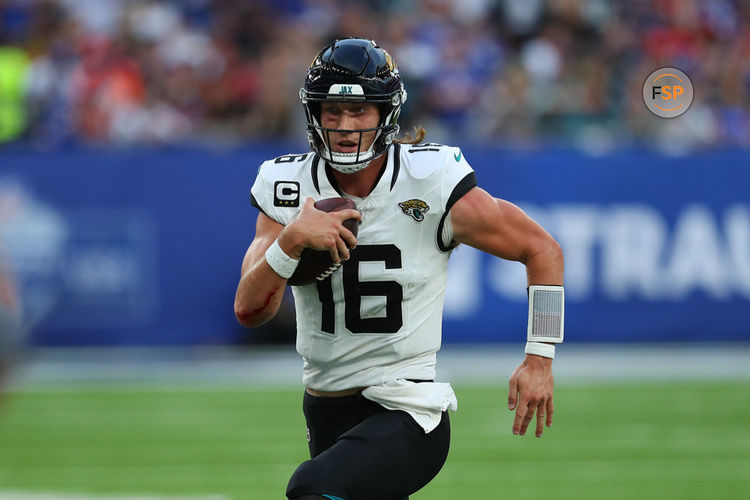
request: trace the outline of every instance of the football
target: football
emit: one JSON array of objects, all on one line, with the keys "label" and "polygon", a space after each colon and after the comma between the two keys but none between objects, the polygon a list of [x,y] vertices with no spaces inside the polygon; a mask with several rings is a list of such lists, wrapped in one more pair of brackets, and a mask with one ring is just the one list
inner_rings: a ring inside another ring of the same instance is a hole
[{"label": "football", "polygon": [[[295,286],[308,285],[324,279],[330,275],[340,267],[342,263],[335,264],[328,251],[319,251],[307,248],[302,253],[297,268],[293,274],[288,280],[288,284]],[[347,209],[357,209],[356,205],[352,200],[345,198],[329,198],[321,200],[315,202],[314,205],[316,209],[326,212],[334,212]],[[358,221],[355,219],[348,219],[343,222],[344,227],[350,230],[356,238],[358,231]]]}]

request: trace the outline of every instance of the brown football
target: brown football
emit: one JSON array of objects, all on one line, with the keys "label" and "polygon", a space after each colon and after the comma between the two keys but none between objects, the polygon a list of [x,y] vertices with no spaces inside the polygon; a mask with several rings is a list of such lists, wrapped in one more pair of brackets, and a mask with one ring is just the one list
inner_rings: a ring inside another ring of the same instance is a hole
[{"label": "brown football", "polygon": [[[340,267],[341,263],[335,264],[328,251],[319,251],[307,248],[302,253],[297,268],[293,274],[288,280],[288,284],[296,286],[311,284],[324,279],[335,271]],[[357,209],[356,205],[352,200],[345,198],[330,198],[317,201],[314,204],[316,209],[326,212],[334,212],[346,209]],[[356,238],[358,231],[358,221],[355,219],[348,219],[343,222],[344,227],[350,230]]]}]

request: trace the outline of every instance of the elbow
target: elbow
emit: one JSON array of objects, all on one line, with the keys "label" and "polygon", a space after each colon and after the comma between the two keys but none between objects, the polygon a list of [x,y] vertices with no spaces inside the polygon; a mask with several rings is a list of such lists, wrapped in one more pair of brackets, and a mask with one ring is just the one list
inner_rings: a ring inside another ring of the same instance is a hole
[{"label": "elbow", "polygon": [[263,314],[263,311],[252,310],[248,308],[235,306],[235,316],[240,324],[247,328],[258,327],[270,319],[272,315]]},{"label": "elbow", "polygon": [[241,325],[248,328],[257,327],[263,324],[272,318],[275,312],[267,303],[262,307],[254,307],[250,305],[240,303],[239,301],[236,301],[234,305],[234,310],[235,316]]},{"label": "elbow", "polygon": [[537,239],[521,261],[525,265],[530,276],[534,276],[533,280],[549,284],[562,284],[564,273],[564,257],[562,248],[559,244],[552,236],[545,234],[545,236]]},{"label": "elbow", "polygon": [[547,232],[531,240],[526,250],[518,260],[525,265],[527,265],[533,262],[544,261],[557,266],[563,266],[563,252],[561,247],[557,241]]},{"label": "elbow", "polygon": [[542,252],[540,252],[545,262],[543,266],[547,268],[549,279],[557,283],[549,283],[562,285],[564,278],[564,257],[562,248],[556,240],[550,236]]},{"label": "elbow", "polygon": [[254,320],[253,315],[247,310],[243,308],[238,308],[236,305],[234,311],[237,320],[241,325],[247,328],[258,326]]},{"label": "elbow", "polygon": [[239,293],[235,296],[234,309],[235,315],[240,324],[246,327],[256,327],[261,325],[274,317],[279,308],[281,301],[281,295],[280,291],[283,292],[283,288],[270,291],[265,298],[261,300],[261,297]]},{"label": "elbow", "polygon": [[562,248],[558,242],[554,238],[550,236],[549,241],[547,245],[547,250],[549,257],[559,268],[564,269],[564,257]]},{"label": "elbow", "polygon": [[563,251],[559,243],[551,236],[547,235],[543,244],[541,244],[537,255],[541,256],[546,263],[546,266],[554,270],[562,276],[564,272],[564,258]]}]

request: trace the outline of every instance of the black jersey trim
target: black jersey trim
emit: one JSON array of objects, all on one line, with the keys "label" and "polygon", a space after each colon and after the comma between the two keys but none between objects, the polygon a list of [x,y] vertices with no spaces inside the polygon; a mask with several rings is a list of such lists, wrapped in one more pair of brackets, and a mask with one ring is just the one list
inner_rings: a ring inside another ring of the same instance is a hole
[{"label": "black jersey trim", "polygon": [[326,161],[325,168],[325,172],[329,183],[339,195],[339,196],[344,197],[344,194],[340,188],[335,178],[332,173],[332,167]]},{"label": "black jersey trim", "polygon": [[388,153],[386,153],[385,156],[385,161],[380,170],[373,185],[372,191],[370,192],[374,191],[383,176],[383,175],[387,169],[388,165]]},{"label": "black jersey trim", "polygon": [[250,196],[250,201],[251,205],[255,207],[262,213],[266,215],[268,215],[263,209],[251,191]]},{"label": "black jersey trim", "polygon": [[[344,197],[345,195],[339,186],[332,172],[332,168],[328,162],[326,162],[325,169],[326,175],[328,180],[331,185],[341,197]],[[378,174],[373,185],[373,187],[370,193],[375,190],[382,177],[388,166],[388,155],[386,152],[385,161]]]},{"label": "black jersey trim", "polygon": [[472,171],[465,176],[454,188],[450,195],[446,204],[445,210],[439,222],[437,229],[437,244],[440,251],[445,252],[450,251],[453,247],[447,247],[443,244],[442,235],[445,219],[453,205],[464,195],[473,188],[477,186],[476,176],[474,172]]},{"label": "black jersey trim", "polygon": [[313,160],[311,169],[312,181],[315,188],[318,194],[320,194],[320,190],[318,176],[318,168],[320,160],[320,157],[316,154]]},{"label": "black jersey trim", "polygon": [[397,143],[393,143],[393,171],[390,186],[390,190],[392,191],[398,177],[400,169],[400,159],[401,145]]}]

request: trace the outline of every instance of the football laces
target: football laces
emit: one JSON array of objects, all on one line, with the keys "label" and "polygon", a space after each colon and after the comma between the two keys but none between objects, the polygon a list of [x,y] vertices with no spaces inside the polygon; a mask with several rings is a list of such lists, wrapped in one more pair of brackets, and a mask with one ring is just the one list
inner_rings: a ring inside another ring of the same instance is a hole
[{"label": "football laces", "polygon": [[339,262],[331,265],[327,270],[322,273],[317,277],[316,276],[316,280],[321,281],[327,278],[341,266],[341,262]]}]

